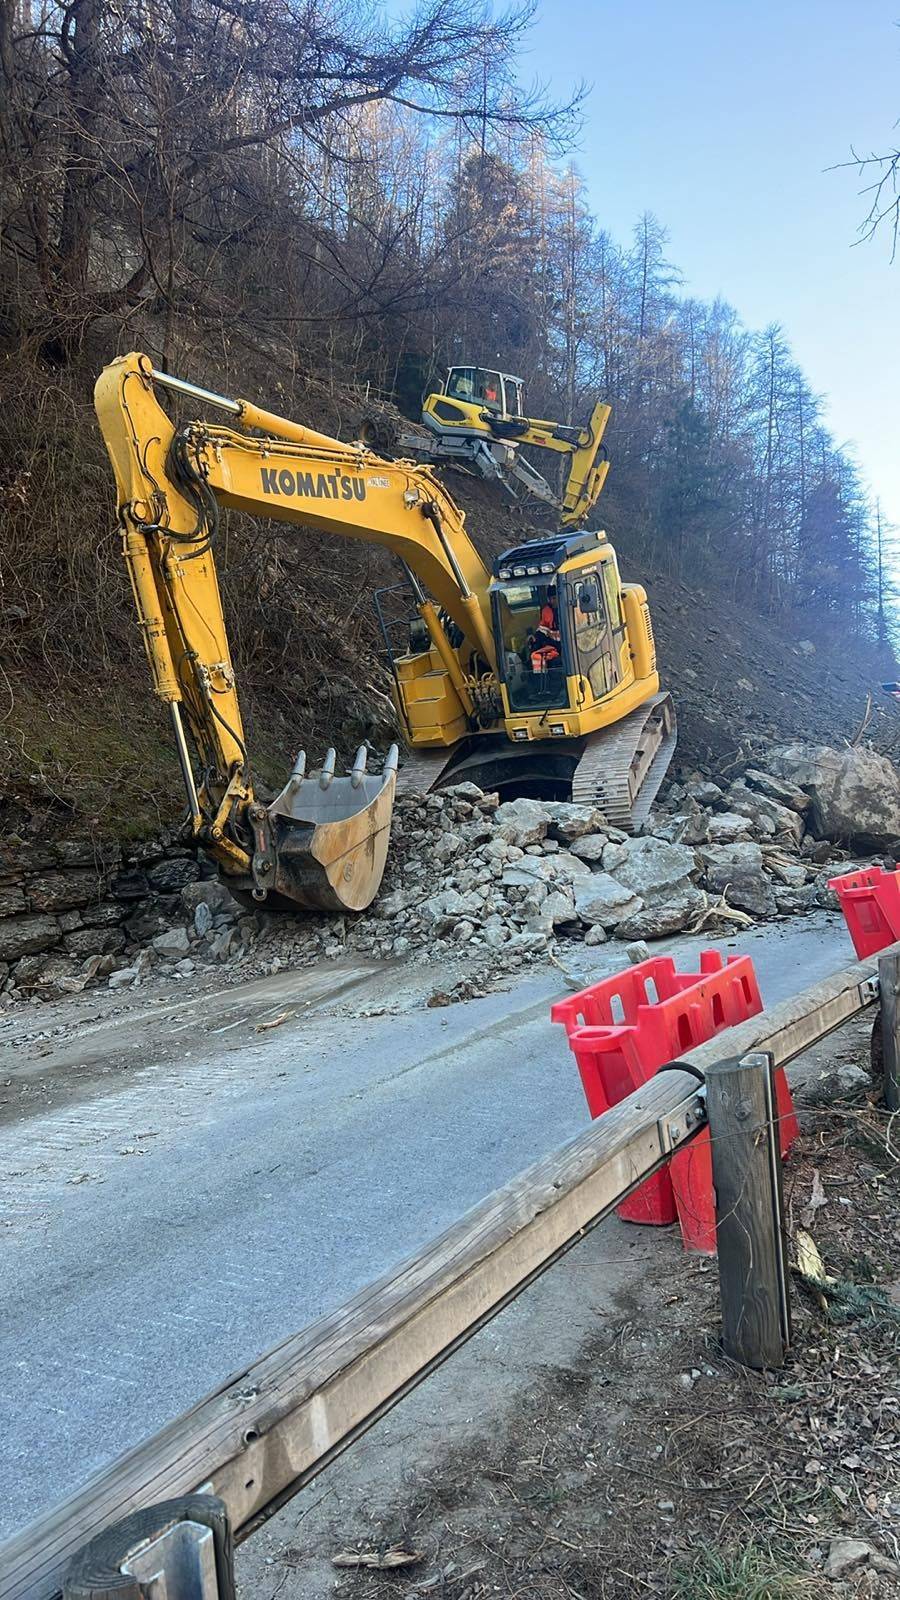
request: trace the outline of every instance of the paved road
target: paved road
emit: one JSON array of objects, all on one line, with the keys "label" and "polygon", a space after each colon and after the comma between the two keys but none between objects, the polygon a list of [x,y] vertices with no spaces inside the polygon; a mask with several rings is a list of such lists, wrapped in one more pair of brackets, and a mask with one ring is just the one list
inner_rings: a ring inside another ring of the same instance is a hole
[{"label": "paved road", "polygon": [[[23,1053],[5,1036],[2,1079],[78,1084],[77,1092],[43,1110],[39,1099],[0,1131],[0,1427],[4,1441],[0,1502],[0,1537],[6,1536],[262,1351],[389,1267],[499,1183],[584,1125],[585,1109],[564,1037],[548,1023],[548,1002],[562,988],[553,970],[523,977],[510,991],[442,1009],[422,1009],[415,996],[415,973],[333,969],[300,978],[276,978],[215,998],[103,1023]],[[853,959],[841,922],[824,916],[742,935],[741,948],[753,952],[765,1001],[773,1003]],[[621,963],[616,947],[584,952],[597,976]],[[265,1005],[295,1014],[271,1032],[255,1031]],[[702,941],[682,942],[684,963]]]}]

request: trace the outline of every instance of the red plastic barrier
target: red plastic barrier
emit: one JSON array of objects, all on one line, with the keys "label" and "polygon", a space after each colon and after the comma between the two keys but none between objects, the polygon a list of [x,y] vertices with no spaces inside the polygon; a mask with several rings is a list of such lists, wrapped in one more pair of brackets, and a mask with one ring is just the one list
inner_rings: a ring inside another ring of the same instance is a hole
[{"label": "red plastic barrier", "polygon": [[900,939],[900,872],[877,867],[864,869],[829,880],[829,885],[837,894],[857,956],[863,959],[885,948]]},{"label": "red plastic barrier", "polygon": [[[564,1024],[577,1062],[591,1116],[596,1117],[647,1081],[660,1067],[763,1009],[751,958],[745,956],[723,957],[713,949],[700,953],[700,972],[677,973],[672,957],[651,958],[553,1005],[550,1018]],[[616,1209],[624,1220],[661,1225],[679,1219],[686,1248],[715,1252],[715,1231],[708,1133],[704,1132]],[[796,1136],[797,1126],[787,1082],[782,1071],[776,1077],[783,1154]]]}]

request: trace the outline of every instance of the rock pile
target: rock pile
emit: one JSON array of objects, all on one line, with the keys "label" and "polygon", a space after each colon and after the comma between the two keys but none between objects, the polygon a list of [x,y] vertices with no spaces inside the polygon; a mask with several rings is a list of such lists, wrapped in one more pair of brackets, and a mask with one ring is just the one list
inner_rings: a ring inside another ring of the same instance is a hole
[{"label": "rock pile", "polygon": [[149,973],[185,980],[204,966],[226,962],[236,978],[350,953],[432,960],[456,955],[484,970],[505,971],[550,953],[558,941],[649,940],[682,931],[712,931],[835,905],[827,879],[849,866],[841,844],[887,850],[889,865],[900,856],[900,777],[892,765],[868,749],[833,751],[822,747],[783,746],[767,752],[765,768],[751,765],[726,784],[695,774],[674,785],[640,837],[627,837],[592,806],[523,798],[503,803],[467,782],[423,797],[401,796],[397,801],[386,880],[376,904],[359,917],[287,916],[243,909],[193,854],[171,842],[104,865],[101,881],[71,845],[72,860],[36,860],[20,884],[0,882],[0,976],[5,1001],[77,990],[102,979],[114,988],[138,987]]},{"label": "rock pile", "polygon": [[[388,870],[379,901],[363,916],[316,924],[290,919],[270,924],[263,939],[264,952],[282,965],[348,950],[378,956],[434,959],[458,954],[501,971],[551,952],[556,944],[573,938],[592,945],[611,939],[642,941],[684,931],[717,931],[837,905],[827,879],[852,866],[840,845],[821,837],[817,796],[790,778],[790,759],[782,750],[772,752],[773,771],[751,766],[725,784],[695,774],[673,786],[642,835],[631,838],[609,824],[595,807],[522,798],[505,803],[467,783],[422,798],[400,797],[396,808]],[[857,753],[870,761],[873,752],[827,752],[820,765],[830,769],[838,757],[845,772]],[[864,825],[856,840],[872,838],[872,820],[860,797],[856,803]],[[886,762],[885,784],[899,783],[894,769]],[[803,772],[810,785],[816,777],[805,754]],[[900,832],[893,840],[900,857]]]}]

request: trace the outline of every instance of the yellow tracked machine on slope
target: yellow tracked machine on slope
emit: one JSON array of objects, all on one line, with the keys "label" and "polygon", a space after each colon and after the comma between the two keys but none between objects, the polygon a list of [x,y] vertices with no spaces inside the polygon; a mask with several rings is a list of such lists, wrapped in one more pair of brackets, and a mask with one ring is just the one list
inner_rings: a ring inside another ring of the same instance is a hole
[{"label": "yellow tracked machine on slope", "polygon": [[[568,528],[509,549],[488,569],[466,532],[464,515],[430,467],[382,459],[362,444],[346,444],[243,401],[220,396],[154,369],[149,357],[132,352],[105,367],[94,390],[97,415],[115,473],[123,546],[156,692],[170,710],[195,835],[234,892],[277,907],[362,908],[371,902],[383,877],[398,760],[392,749],[379,776],[367,774],[362,750],[348,776],[337,777],[333,750],[318,774],[307,775],[302,755],[277,800],[265,807],[254,794],[214,561],[219,512],[227,508],[381,545],[399,557],[410,614],[399,645],[377,597],[398,714],[410,752],[401,776],[404,785],[435,789],[467,778],[487,789],[596,803],[618,826],[635,827],[645,818],[675,748],[672,699],[660,692],[648,605],[641,586],[620,583],[616,556],[604,533]],[[175,392],[229,416],[231,427],[196,420],[177,427],[160,403],[160,391]]]},{"label": "yellow tracked machine on slope", "polygon": [[[489,481],[498,482],[514,499],[521,489],[556,509],[561,528],[582,526],[599,496],[609,467],[602,439],[612,409],[598,400],[584,426],[571,426],[555,421],[528,417],[524,412],[524,384],[521,377],[479,366],[452,366],[439,390],[425,395],[419,430],[411,432],[390,406],[375,403],[364,415],[360,429],[363,442],[394,454],[406,453],[416,460],[435,465],[462,468]],[[524,445],[558,454],[566,463],[565,485],[560,496],[519,449]]]}]

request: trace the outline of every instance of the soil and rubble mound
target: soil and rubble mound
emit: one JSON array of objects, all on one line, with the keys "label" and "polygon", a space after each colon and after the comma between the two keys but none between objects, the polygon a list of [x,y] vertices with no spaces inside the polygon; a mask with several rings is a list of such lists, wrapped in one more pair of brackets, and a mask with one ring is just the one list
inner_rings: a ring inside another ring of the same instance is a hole
[{"label": "soil and rubble mound", "polygon": [[222,965],[233,981],[350,955],[392,960],[463,959],[475,989],[534,960],[555,959],[571,940],[593,946],[619,939],[643,955],[645,942],[682,932],[731,930],[836,905],[828,879],[872,858],[892,866],[900,857],[900,775],[892,763],[869,748],[771,746],[765,767],[749,764],[729,780],[715,782],[697,773],[673,784],[641,835],[627,836],[591,805],[526,798],[504,801],[466,782],[430,795],[397,797],[385,883],[375,904],[361,915],[287,915],[248,910],[235,901],[207,863],[176,843],[144,848],[115,866],[103,899],[90,899],[89,870],[71,863],[66,871],[41,857],[23,890],[9,884],[0,921],[0,958],[5,1002],[77,991],[99,981],[121,989],[139,987],[150,974],[179,980]]}]

